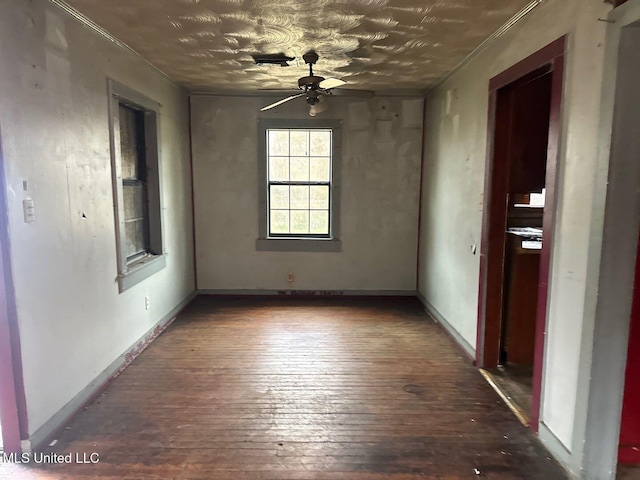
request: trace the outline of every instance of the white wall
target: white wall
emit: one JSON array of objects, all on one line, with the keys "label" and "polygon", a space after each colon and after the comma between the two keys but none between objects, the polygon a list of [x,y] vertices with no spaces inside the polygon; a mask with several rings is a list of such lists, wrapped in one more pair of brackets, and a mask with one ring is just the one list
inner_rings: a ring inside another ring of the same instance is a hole
[{"label": "white wall", "polygon": [[[556,217],[552,263],[541,421],[554,437],[570,452],[564,459],[575,467],[580,457],[580,438],[576,437],[575,409],[580,396],[584,394],[584,386],[578,384],[581,369],[588,368],[589,358],[581,355],[581,338],[585,317],[594,314],[584,306],[592,302],[584,296],[597,281],[597,272],[588,271],[590,249],[599,251],[601,220],[594,212],[592,203],[594,191],[603,187],[594,183],[594,174],[597,169],[597,138],[602,80],[605,23],[597,20],[606,16],[610,8],[600,0],[547,0],[524,20],[429,95],[426,159],[423,190],[420,273],[420,293],[459,333],[469,344],[475,347],[476,333],[479,263],[479,255],[473,255],[469,246],[480,243],[486,150],[489,79],[563,35],[568,35]],[[450,115],[445,113],[447,93],[452,97]]]},{"label": "white wall", "polygon": [[[0,2],[0,124],[7,181],[9,232],[30,434],[36,431],[194,290],[192,251],[187,95],[132,55],[88,29],[45,0]],[[114,79],[161,103],[160,120],[164,236],[167,254],[167,268],[124,293],[118,294],[113,201],[109,147],[107,77]],[[22,200],[28,194],[35,201],[36,223],[23,223]],[[150,296],[150,309],[145,311],[144,296]],[[23,182],[27,182],[28,192],[23,192]]]},{"label": "white wall", "polygon": [[[193,96],[192,101],[192,124],[198,288],[204,290],[300,290],[415,291],[418,206],[422,126],[422,103],[419,99],[375,98],[368,101],[343,97],[330,98],[330,110],[316,117],[343,119],[341,223],[342,253],[301,253],[255,251],[259,224],[257,126],[259,108],[275,101],[276,97],[245,97]],[[262,118],[308,118],[306,102],[301,99],[261,114]],[[387,115],[392,121],[391,135],[388,139],[378,131],[377,118]],[[287,272],[295,273],[295,283],[287,283]],[[415,126],[411,119],[417,115],[419,123]]]}]

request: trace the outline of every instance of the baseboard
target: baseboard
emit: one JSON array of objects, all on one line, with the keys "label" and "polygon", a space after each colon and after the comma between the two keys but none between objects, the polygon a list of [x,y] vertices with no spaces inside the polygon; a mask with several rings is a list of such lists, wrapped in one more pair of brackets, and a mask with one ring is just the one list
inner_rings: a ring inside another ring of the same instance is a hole
[{"label": "baseboard", "polygon": [[201,289],[197,292],[202,295],[255,296],[408,296],[412,297],[417,295],[415,290],[294,290],[240,289]]},{"label": "baseboard", "polygon": [[107,385],[118,375],[156,338],[173,322],[179,312],[184,309],[198,294],[194,291],[163,317],[139,339],[91,382],[60,410],[47,421],[35,432],[31,435],[28,441],[23,441],[22,447],[24,452],[40,449],[45,446],[64,425],[79,411],[98,396]]},{"label": "baseboard", "polygon": [[416,295],[425,308],[428,314],[442,326],[444,330],[461,350],[468,358],[470,362],[475,364],[475,350],[460,334],[445,318],[430,302],[428,302],[424,296],[418,292]]},{"label": "baseboard", "polygon": [[580,462],[577,461],[572,453],[557,437],[544,422],[539,421],[538,437],[545,447],[551,454],[565,469],[572,479],[577,479],[581,477],[579,473],[580,467],[575,465]]}]

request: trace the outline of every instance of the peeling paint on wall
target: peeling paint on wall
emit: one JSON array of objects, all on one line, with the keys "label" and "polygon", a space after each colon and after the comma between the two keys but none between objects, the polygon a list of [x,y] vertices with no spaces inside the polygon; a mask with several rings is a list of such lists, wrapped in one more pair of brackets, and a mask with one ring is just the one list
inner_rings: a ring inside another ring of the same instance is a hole
[{"label": "peeling paint on wall", "polygon": [[[0,85],[3,162],[9,194],[7,209],[18,323],[20,331],[24,381],[30,436],[46,426],[62,410],[152,326],[194,290],[191,226],[187,101],[186,93],[149,68],[145,62],[128,54],[76,21],[48,0],[0,2]],[[144,293],[139,286],[119,295],[116,279],[117,269],[109,137],[107,77],[114,78],[163,104],[159,128],[163,167],[164,234],[169,255],[165,269],[144,281],[147,289],[158,293],[152,309],[144,310]],[[22,200],[33,200],[35,219],[26,224]]]},{"label": "peeling paint on wall", "polygon": [[[258,177],[257,118],[308,118],[306,104],[291,102],[273,111],[259,113],[259,107],[270,99],[256,97],[193,96],[192,108],[198,286],[203,289],[268,290],[291,290],[286,281],[287,273],[295,272],[296,290],[328,291],[367,290],[415,291],[415,282],[420,156],[422,140],[421,129],[403,127],[400,116],[402,101],[416,98],[375,98],[365,101],[331,97],[331,109],[321,114],[325,118],[342,120],[341,205],[340,225],[342,248],[341,253],[275,252],[258,252],[255,247],[260,219],[258,192],[261,181]],[[369,122],[369,112],[383,113],[387,119],[384,142],[378,138],[377,120]],[[209,136],[210,125],[217,131]]]}]

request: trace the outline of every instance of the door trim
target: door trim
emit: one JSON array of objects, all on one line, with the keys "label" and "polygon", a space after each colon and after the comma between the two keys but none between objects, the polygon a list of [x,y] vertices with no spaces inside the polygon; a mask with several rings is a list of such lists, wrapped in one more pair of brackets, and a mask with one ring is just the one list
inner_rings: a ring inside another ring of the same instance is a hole
[{"label": "door trim", "polygon": [[575,439],[582,442],[581,468],[586,478],[614,479],[616,475],[624,385],[635,272],[635,264],[640,226],[640,195],[638,179],[640,175],[640,143],[637,136],[637,127],[640,121],[640,93],[637,88],[640,77],[640,59],[637,54],[637,47],[640,43],[640,0],[630,0],[610,13],[607,18],[607,34],[605,46],[599,132],[596,210],[594,214],[600,222],[593,233],[601,243],[594,246],[593,254],[598,268],[593,288],[594,313],[593,324],[587,324],[583,348],[586,359],[584,377],[585,386],[579,420],[580,436]]},{"label": "door trim", "polygon": [[[552,81],[551,107],[547,156],[546,183],[546,205],[543,216],[543,246],[540,262],[540,278],[538,288],[538,306],[537,310],[531,420],[531,429],[537,432],[538,428],[542,382],[543,360],[549,279],[553,246],[553,234],[556,200],[557,169],[561,128],[562,97],[564,76],[564,60],[567,37],[563,36],[491,79],[489,83],[489,108],[487,148],[485,167],[485,204],[483,209],[478,308],[477,340],[476,349],[476,365],[482,368],[490,368],[497,365],[500,331],[500,326],[494,323],[500,320],[499,316],[487,322],[487,311],[490,297],[496,289],[501,290],[502,278],[502,261],[493,261],[495,254],[489,250],[497,227],[491,225],[493,219],[504,211],[505,206],[491,201],[494,185],[492,180],[496,172],[494,168],[494,147],[498,90],[543,67],[550,66]],[[498,175],[505,173],[498,171]]]},{"label": "door trim", "polygon": [[[633,285],[633,294],[631,302],[630,322],[628,340],[627,357],[624,382],[622,412],[621,410],[620,432],[618,450],[618,464],[629,464],[636,465],[640,464],[640,457],[639,442],[635,441],[631,444],[622,445],[624,435],[623,433],[625,417],[631,415],[634,417],[640,413],[640,405],[637,404],[637,396],[632,398],[632,403],[626,401],[629,393],[630,383],[637,382],[636,378],[638,373],[637,368],[632,369],[635,365],[629,365],[630,356],[635,354],[634,349],[637,349],[640,344],[638,337],[640,333],[640,240],[639,238],[636,256],[635,269],[635,275]],[[636,383],[634,391],[638,392],[638,386]],[[634,357],[635,362],[637,365],[637,357]]]}]

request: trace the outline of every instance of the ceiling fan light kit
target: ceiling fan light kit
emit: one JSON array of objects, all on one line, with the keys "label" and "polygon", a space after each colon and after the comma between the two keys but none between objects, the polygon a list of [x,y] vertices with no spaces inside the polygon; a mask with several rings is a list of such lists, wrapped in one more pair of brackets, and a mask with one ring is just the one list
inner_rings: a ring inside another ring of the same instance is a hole
[{"label": "ceiling fan light kit", "polygon": [[[334,94],[333,89],[338,88],[348,83],[338,78],[326,78],[314,75],[313,66],[318,61],[319,57],[315,51],[311,50],[303,55],[303,59],[309,66],[309,75],[298,78],[298,87],[303,93],[290,96],[259,109],[265,111],[276,107],[296,98],[304,96],[309,107],[309,115],[313,117],[326,109],[326,104],[319,100],[324,96]],[[358,96],[372,97],[375,92],[364,90],[351,90],[345,89],[340,91],[343,95],[348,95],[352,93]]]},{"label": "ceiling fan light kit", "polygon": [[310,105],[309,110],[309,114],[311,117],[315,117],[318,113],[321,113],[327,110],[327,102],[325,101],[321,101],[320,96],[317,100],[317,103]]}]

